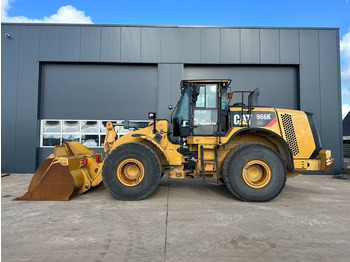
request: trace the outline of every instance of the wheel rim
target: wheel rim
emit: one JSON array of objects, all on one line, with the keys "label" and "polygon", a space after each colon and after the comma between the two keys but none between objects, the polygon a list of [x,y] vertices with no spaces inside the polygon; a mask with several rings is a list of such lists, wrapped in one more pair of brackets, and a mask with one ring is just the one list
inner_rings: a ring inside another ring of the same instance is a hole
[{"label": "wheel rim", "polygon": [[138,160],[133,158],[129,158],[124,160],[118,165],[116,172],[117,178],[123,185],[130,187],[136,186],[141,183],[143,179],[145,174],[145,170],[143,164]]},{"label": "wheel rim", "polygon": [[253,188],[262,188],[266,186],[269,183],[271,179],[271,170],[268,164],[265,162],[261,160],[249,160],[244,166],[242,172],[242,176],[245,183],[249,186]]}]

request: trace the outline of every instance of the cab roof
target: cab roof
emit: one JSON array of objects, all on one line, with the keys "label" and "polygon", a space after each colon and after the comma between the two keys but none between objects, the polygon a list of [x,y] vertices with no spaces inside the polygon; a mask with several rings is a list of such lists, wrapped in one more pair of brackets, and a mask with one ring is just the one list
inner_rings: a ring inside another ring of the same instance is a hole
[{"label": "cab roof", "polygon": [[215,84],[222,83],[221,86],[228,88],[231,82],[231,79],[196,79],[194,80],[182,80],[180,84],[180,89],[183,89],[185,84],[187,83],[198,84],[204,84],[206,83],[211,84]]},{"label": "cab roof", "polygon": [[199,79],[195,80],[182,80],[181,82],[181,86],[182,84],[187,82],[188,83],[227,83],[229,85],[231,83],[231,79]]}]

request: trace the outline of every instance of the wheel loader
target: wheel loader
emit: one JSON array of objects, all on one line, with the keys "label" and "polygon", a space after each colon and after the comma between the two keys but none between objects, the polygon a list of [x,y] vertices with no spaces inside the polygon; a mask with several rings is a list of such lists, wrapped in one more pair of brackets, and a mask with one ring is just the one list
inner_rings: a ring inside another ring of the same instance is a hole
[{"label": "wheel loader", "polygon": [[252,91],[231,91],[229,79],[211,80],[183,80],[180,85],[181,96],[171,116],[171,123],[156,118],[156,113],[149,113],[150,122],[123,121],[124,128],[135,130],[116,140],[116,132],[112,122],[108,122],[106,126],[107,131],[104,143],[105,157],[76,142],[71,142],[55,146],[54,153],[45,160],[35,173],[26,194],[16,200],[69,200],[98,185],[103,181],[104,186],[113,197],[120,200],[139,200],[147,198],[157,187],[163,174],[175,179],[203,178],[205,182],[217,184],[223,183],[236,198],[243,201],[262,202],[271,200],[278,196],[284,188],[287,178],[312,171],[324,172],[332,168],[334,160],[331,156],[331,151],[323,149],[312,114],[301,111],[260,106],[256,106],[260,89]]}]

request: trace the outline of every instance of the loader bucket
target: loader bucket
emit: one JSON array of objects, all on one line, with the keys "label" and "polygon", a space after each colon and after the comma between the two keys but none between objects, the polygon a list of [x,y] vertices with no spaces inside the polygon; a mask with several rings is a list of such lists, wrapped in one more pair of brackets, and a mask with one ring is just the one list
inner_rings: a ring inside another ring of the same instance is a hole
[{"label": "loader bucket", "polygon": [[39,167],[34,174],[28,189],[28,192],[13,200],[68,200],[83,193],[92,187],[98,185],[102,180],[101,173],[99,167],[99,163],[102,159],[102,154],[94,152],[91,150],[76,142],[71,142],[63,145],[55,146],[54,153],[47,158]]}]

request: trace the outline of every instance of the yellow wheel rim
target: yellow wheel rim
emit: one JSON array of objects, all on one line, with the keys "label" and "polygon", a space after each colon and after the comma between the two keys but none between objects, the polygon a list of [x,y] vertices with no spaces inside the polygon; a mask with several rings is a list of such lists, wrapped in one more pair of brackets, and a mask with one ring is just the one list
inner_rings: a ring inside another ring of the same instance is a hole
[{"label": "yellow wheel rim", "polygon": [[270,181],[271,179],[271,170],[268,164],[265,162],[261,160],[249,160],[244,166],[242,172],[242,176],[245,183],[249,186],[256,189],[265,187]]},{"label": "yellow wheel rim", "polygon": [[145,170],[143,164],[138,160],[133,158],[129,158],[124,160],[118,165],[116,172],[117,178],[123,185],[130,187],[136,186],[141,183],[144,178],[145,172]]}]

